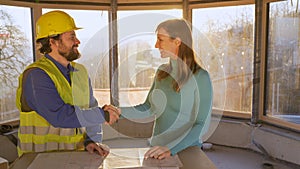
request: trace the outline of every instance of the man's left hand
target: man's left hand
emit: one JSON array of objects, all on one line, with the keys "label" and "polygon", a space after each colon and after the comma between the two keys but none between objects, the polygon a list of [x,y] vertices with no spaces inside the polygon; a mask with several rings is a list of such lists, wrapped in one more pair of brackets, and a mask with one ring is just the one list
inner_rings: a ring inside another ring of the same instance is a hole
[{"label": "man's left hand", "polygon": [[91,154],[95,152],[99,154],[101,156],[102,156],[106,157],[109,153],[109,147],[107,145],[99,143],[90,143],[86,146],[86,150],[90,153],[91,153]]}]

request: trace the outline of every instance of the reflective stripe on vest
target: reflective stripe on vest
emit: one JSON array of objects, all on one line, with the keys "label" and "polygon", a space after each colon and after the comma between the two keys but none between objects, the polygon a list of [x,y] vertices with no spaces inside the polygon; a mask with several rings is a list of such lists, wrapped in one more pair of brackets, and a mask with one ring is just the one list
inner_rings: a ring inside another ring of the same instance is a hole
[{"label": "reflective stripe on vest", "polygon": [[[23,74],[19,77],[19,86],[17,93],[16,104],[20,111],[20,125],[18,133],[19,140],[18,151],[19,156],[24,153],[31,152],[42,152],[46,151],[67,150],[83,149],[85,147],[83,146],[84,136],[83,131],[79,130],[75,128],[57,128],[48,123],[44,118],[34,111],[28,112],[21,112],[21,101]],[[55,65],[55,64],[45,57],[44,57],[27,67],[26,70],[33,68],[39,68],[43,70],[47,73],[54,83],[60,96],[65,103],[78,106],[82,108],[88,108],[89,102],[89,86],[88,75],[86,70],[83,65],[76,63],[71,63],[75,70],[74,72],[70,73],[71,77],[71,86],[69,83],[60,71]]]}]

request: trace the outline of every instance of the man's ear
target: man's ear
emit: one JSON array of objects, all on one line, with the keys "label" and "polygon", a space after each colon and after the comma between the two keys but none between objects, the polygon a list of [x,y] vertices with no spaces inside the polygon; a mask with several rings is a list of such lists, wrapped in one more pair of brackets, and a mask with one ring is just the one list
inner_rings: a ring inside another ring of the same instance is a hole
[{"label": "man's ear", "polygon": [[55,40],[52,38],[50,38],[49,41],[50,45],[54,45],[57,46],[57,40]]},{"label": "man's ear", "polygon": [[175,40],[175,44],[178,46],[182,45],[181,44],[181,39],[178,37],[176,37]]}]

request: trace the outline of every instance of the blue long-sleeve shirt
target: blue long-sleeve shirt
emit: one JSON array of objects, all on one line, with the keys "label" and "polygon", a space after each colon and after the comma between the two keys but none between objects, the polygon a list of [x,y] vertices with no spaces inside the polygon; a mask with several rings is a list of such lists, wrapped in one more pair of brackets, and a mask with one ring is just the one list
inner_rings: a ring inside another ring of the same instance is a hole
[{"label": "blue long-sleeve shirt", "polygon": [[[90,109],[81,109],[77,106],[67,104],[63,101],[58,92],[53,82],[46,72],[39,68],[35,68],[30,70],[26,76],[24,85],[23,89],[23,93],[28,106],[33,110],[46,119],[49,123],[55,127],[68,128],[75,128],[86,127],[87,136],[86,142],[94,141],[95,142],[102,142],[102,128],[101,124],[105,122],[104,113],[102,109],[98,107],[98,103],[94,96],[90,81],[89,80],[90,92]],[[71,85],[70,72],[71,71],[75,70],[70,64],[66,67],[65,67],[55,60],[49,55],[44,55],[53,62],[58,68]]]},{"label": "blue long-sleeve shirt", "polygon": [[207,131],[210,121],[212,102],[212,86],[208,72],[201,69],[196,73],[184,84],[179,92],[174,91],[172,87],[172,77],[176,77],[176,71],[177,62],[171,59],[173,70],[170,76],[159,81],[156,78],[153,84],[144,103],[133,107],[121,107],[123,117],[131,119],[138,118],[138,119],[153,115],[156,117],[154,131],[152,138],[150,140],[150,144],[153,146],[167,146],[170,150],[172,155],[176,154],[189,146],[202,146],[202,137]]}]

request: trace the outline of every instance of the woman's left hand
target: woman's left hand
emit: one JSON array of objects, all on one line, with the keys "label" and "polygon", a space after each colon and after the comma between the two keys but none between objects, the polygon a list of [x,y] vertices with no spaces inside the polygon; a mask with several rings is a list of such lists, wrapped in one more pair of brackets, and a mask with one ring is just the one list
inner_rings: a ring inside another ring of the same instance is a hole
[{"label": "woman's left hand", "polygon": [[146,159],[150,157],[152,158],[159,159],[163,159],[171,156],[171,152],[168,147],[160,146],[155,146],[153,147],[152,147],[146,152],[144,156]]}]

